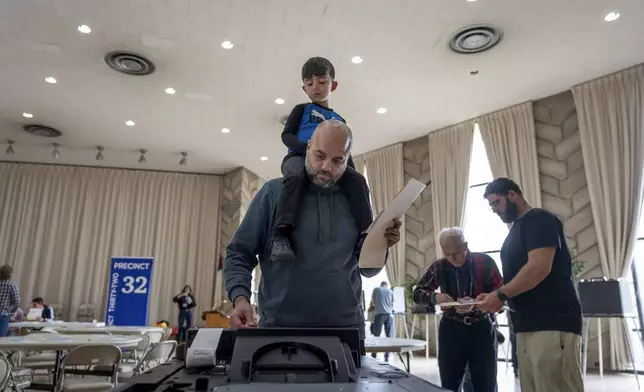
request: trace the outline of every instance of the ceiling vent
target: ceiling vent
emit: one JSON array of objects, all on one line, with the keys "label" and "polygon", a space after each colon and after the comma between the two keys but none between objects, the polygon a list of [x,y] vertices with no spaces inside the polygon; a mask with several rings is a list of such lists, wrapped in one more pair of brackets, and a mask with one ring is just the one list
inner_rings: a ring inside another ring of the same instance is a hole
[{"label": "ceiling vent", "polygon": [[56,129],[46,126],[33,124],[23,125],[23,130],[35,136],[51,138],[61,137],[63,133]]},{"label": "ceiling vent", "polygon": [[462,54],[470,54],[479,53],[490,49],[499,43],[503,36],[502,30],[495,26],[487,24],[476,24],[462,28],[453,34],[453,35],[449,42],[450,48],[455,52]]},{"label": "ceiling vent", "polygon": [[129,52],[119,51],[109,52],[105,57],[105,61],[109,67],[117,71],[128,75],[141,76],[152,74],[155,70],[155,65],[149,60],[137,54]]}]

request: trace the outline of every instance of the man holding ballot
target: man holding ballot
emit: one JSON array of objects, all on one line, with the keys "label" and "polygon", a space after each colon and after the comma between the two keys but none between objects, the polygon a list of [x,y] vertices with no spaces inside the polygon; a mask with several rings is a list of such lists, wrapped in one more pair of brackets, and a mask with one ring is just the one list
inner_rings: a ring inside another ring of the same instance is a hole
[{"label": "man holding ballot", "polygon": [[[439,235],[439,241],[444,257],[434,262],[420,279],[413,292],[413,301],[417,304],[442,305],[444,312],[440,322],[438,340],[439,353],[438,360],[442,387],[455,392],[458,391],[464,377],[466,366],[469,366],[474,392],[494,392],[496,387],[497,364],[496,351],[496,332],[490,315],[474,309],[474,305],[450,306],[456,302],[467,303],[483,293],[490,293],[499,288],[503,282],[495,262],[488,254],[469,252],[462,228],[444,228]],[[440,288],[440,292],[435,291]]]},{"label": "man holding ballot", "polygon": [[[282,187],[282,178],[270,180],[259,190],[227,248],[224,270],[225,288],[235,307],[230,319],[232,328],[256,326],[250,304],[252,272],[259,263],[262,273],[258,296],[259,326],[264,327],[358,327],[364,337],[364,310],[361,300],[362,284],[360,275],[370,277],[377,275],[385,264],[387,257],[385,253],[379,268],[359,268],[358,261],[365,235],[359,232],[346,198],[338,186],[345,171],[352,146],[352,132],[346,124],[335,120],[327,120],[319,124],[307,146],[305,166],[310,182],[300,204],[297,221],[292,232],[292,243],[295,247],[296,260],[287,262],[272,262],[271,257],[271,238],[275,224],[275,211]],[[400,222],[395,219],[384,233],[389,248],[398,242]]]}]

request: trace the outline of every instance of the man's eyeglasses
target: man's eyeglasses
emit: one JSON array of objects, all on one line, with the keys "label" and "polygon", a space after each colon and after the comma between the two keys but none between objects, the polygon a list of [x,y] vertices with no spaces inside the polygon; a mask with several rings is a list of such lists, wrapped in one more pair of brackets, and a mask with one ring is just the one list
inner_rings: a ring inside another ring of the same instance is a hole
[{"label": "man's eyeglasses", "polygon": [[502,199],[501,198],[493,201],[491,201],[489,203],[489,207],[492,211],[496,211],[498,208]]}]

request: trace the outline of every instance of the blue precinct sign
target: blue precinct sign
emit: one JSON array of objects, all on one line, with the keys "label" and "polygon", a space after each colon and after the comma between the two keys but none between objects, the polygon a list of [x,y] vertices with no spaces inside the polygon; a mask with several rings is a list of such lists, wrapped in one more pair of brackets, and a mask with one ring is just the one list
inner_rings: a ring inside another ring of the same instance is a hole
[{"label": "blue precinct sign", "polygon": [[146,326],[152,274],[153,258],[112,257],[111,263],[105,319],[106,325],[123,326]]}]

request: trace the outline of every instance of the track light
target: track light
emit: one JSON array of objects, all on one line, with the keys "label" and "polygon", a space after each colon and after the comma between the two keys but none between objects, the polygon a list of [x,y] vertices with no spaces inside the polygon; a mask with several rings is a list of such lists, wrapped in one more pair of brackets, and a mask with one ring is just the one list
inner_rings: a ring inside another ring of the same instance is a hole
[{"label": "track light", "polygon": [[179,163],[179,164],[183,166],[187,164],[187,157],[188,153],[186,152],[181,152],[182,157]]},{"label": "track light", "polygon": [[14,155],[15,153],[14,149],[13,148],[14,143],[15,145],[15,141],[13,140],[7,140],[8,148],[7,146],[6,153],[8,155]]},{"label": "track light", "polygon": [[102,151],[104,150],[103,146],[97,146],[96,148],[98,152],[97,153],[95,159],[98,161],[102,161],[104,158]]},{"label": "track light", "polygon": [[147,150],[145,149],[140,149],[139,151],[141,155],[138,161],[141,165],[142,164],[147,162],[145,156],[145,155],[147,152]]},{"label": "track light", "polygon": [[52,157],[55,159],[59,159],[60,157],[60,152],[58,148],[61,146],[57,143],[52,143],[52,144],[54,148],[52,153]]}]

